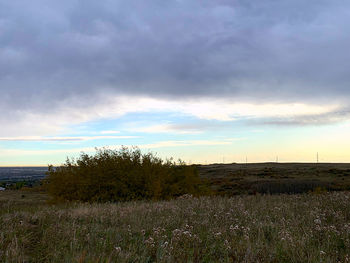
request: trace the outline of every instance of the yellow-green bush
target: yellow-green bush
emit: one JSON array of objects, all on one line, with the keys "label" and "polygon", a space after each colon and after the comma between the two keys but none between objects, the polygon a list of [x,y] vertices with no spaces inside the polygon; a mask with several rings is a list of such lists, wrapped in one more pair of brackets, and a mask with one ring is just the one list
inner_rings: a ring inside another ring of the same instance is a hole
[{"label": "yellow-green bush", "polygon": [[65,164],[59,167],[49,166],[48,176],[45,180],[47,192],[57,201],[61,200],[91,202],[121,201],[147,199],[159,200],[160,199],[167,199],[185,194],[190,194],[197,195],[208,192],[208,190],[199,177],[195,166],[188,166],[179,160],[178,164],[171,160],[164,161],[160,158],[151,153],[144,154],[137,148],[130,148],[123,147],[119,150],[97,149],[96,155],[81,154],[77,160],[68,158]]}]

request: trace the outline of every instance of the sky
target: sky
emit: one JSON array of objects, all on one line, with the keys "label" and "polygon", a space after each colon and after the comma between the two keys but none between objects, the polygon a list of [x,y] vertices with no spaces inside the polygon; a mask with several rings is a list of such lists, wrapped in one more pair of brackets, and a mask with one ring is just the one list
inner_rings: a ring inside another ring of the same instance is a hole
[{"label": "sky", "polygon": [[57,1],[35,0],[0,0],[0,166],[61,164],[69,157],[77,157],[82,152],[93,154],[96,148],[118,149],[121,145],[138,147],[144,152],[152,152],[163,158],[180,158],[188,163],[273,162],[314,162],[318,151],[320,162],[350,162],[350,51],[350,2],[345,0],[229,0],[171,0],[130,1],[112,0],[65,0]]}]

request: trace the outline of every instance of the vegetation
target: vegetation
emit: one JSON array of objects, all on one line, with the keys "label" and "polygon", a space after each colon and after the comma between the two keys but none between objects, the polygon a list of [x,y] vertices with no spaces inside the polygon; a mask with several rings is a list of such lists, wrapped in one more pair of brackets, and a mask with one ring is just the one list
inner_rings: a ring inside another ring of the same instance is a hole
[{"label": "vegetation", "polygon": [[243,194],[254,194],[258,193],[265,194],[275,194],[286,193],[291,194],[312,192],[316,189],[321,189],[329,191],[346,191],[350,190],[350,164],[346,163],[341,164],[327,163],[262,163],[240,164],[232,163],[234,164],[223,164],[201,165],[197,166],[200,177],[207,180],[213,189],[217,194],[229,196]]},{"label": "vegetation", "polygon": [[[191,170],[195,167],[202,181],[201,194],[205,188],[203,182],[210,187],[213,193],[223,195],[230,196],[240,194],[252,194],[259,193],[264,194],[268,193],[273,194],[287,193],[291,194],[300,193],[305,193],[313,191],[317,188],[329,191],[346,191],[350,190],[350,164],[346,163],[258,163],[239,164],[233,163],[230,164],[192,165]],[[23,179],[19,176],[15,179],[5,174],[0,170],[0,186],[10,189],[19,189],[22,187],[37,188],[40,184],[40,179],[45,177],[43,167],[26,168],[20,170]],[[26,178],[28,173],[31,177],[30,179]]]},{"label": "vegetation", "polygon": [[24,188],[28,188],[39,187],[40,185],[40,181],[38,180],[27,180],[25,181],[14,181],[0,182],[0,187],[3,187],[9,190],[19,190]]},{"label": "vegetation", "polygon": [[48,206],[39,200],[44,196],[29,192],[14,191],[0,192],[0,262],[115,262],[273,262],[349,262],[350,252],[350,194],[346,192],[338,192],[315,194],[287,195],[245,195],[228,198],[218,196],[193,198],[189,196],[168,201],[140,201],[134,202],[81,204],[73,203]]},{"label": "vegetation", "polygon": [[109,202],[148,199],[156,200],[167,199],[185,194],[190,194],[197,195],[206,193],[208,190],[199,177],[195,166],[188,166],[184,163],[180,161],[176,163],[171,160],[164,161],[160,158],[151,153],[144,154],[137,148],[129,149],[125,147],[118,150],[99,149],[93,157],[87,154],[83,154],[76,160],[67,159],[65,164],[56,168],[49,166],[48,176],[45,180],[45,186],[49,195],[56,201]]},{"label": "vegetation", "polygon": [[[164,161],[150,153],[142,154],[138,148],[123,148],[118,151],[101,149],[93,156],[83,154],[76,160],[67,160],[65,164],[56,168],[50,166],[47,177],[42,184],[47,193],[34,192],[40,188],[21,188],[26,190],[0,191],[0,262],[82,262],[277,262],[350,262],[350,193],[343,190],[350,189],[349,165],[281,164],[268,164],[187,166],[182,162]],[[203,179],[208,181],[217,195],[201,196],[210,193]],[[53,201],[70,201],[48,203],[48,193]]]}]

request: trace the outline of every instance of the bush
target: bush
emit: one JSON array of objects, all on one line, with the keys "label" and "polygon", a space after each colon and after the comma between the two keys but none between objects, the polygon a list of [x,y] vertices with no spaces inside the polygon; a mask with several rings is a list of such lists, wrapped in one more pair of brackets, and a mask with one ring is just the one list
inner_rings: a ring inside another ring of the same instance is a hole
[{"label": "bush", "polygon": [[168,199],[186,194],[198,195],[209,191],[199,177],[195,166],[188,166],[182,161],[175,163],[172,159],[164,161],[160,158],[151,153],[144,154],[137,148],[130,148],[122,147],[120,150],[96,149],[96,153],[93,157],[83,152],[77,160],[67,158],[66,164],[56,168],[49,166],[45,183],[48,194],[52,196],[55,201],[65,200],[70,201],[97,202],[137,200],[142,199],[150,199],[155,200]]}]

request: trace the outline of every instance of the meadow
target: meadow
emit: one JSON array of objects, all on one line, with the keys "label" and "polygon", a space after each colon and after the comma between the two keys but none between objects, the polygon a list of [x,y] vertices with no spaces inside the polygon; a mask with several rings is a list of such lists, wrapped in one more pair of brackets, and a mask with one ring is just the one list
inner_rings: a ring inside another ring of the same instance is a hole
[{"label": "meadow", "polygon": [[306,193],[316,189],[326,191],[346,191],[350,190],[350,163],[254,163],[242,164],[234,163],[232,164],[222,164],[200,165],[197,166],[198,171],[201,178],[208,180],[211,187],[218,194],[229,196],[243,194],[253,194],[257,193],[266,194],[277,194],[286,193],[293,194]]},{"label": "meadow", "polygon": [[350,192],[315,193],[288,195],[239,195],[231,197],[211,196],[197,198],[186,196],[167,201],[136,201],[116,203],[70,203],[54,205],[46,204],[46,195],[28,191],[0,191],[0,262],[350,262]]}]

